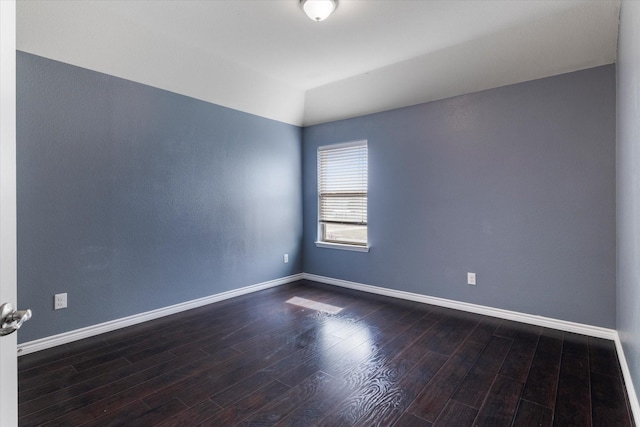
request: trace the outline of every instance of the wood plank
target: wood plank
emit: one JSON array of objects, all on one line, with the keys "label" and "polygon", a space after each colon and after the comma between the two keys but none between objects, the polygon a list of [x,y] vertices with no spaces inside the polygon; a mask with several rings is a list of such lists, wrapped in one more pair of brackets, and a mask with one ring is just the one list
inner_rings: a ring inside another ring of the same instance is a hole
[{"label": "wood plank", "polygon": [[[81,383],[47,394],[27,402],[19,404],[19,413],[23,416],[38,412],[46,408],[50,412],[49,419],[63,414],[58,411],[68,412],[71,407],[80,407],[86,404],[85,395],[95,396],[99,394],[108,395],[129,387],[137,381],[144,381],[155,376],[160,372],[179,366],[180,361],[175,361],[175,357],[165,360],[164,354],[159,354],[158,358],[164,361],[160,363],[155,360],[148,359],[137,364],[131,364],[115,370],[106,372]],[[190,360],[194,357],[203,358],[206,354],[199,352],[195,352],[181,360]],[[61,402],[57,404],[58,410],[48,409],[52,406],[52,402]]]},{"label": "wood plank", "polygon": [[[334,337],[320,335],[310,342],[305,347],[298,349],[288,356],[244,379],[237,379],[234,384],[230,387],[213,395],[211,399],[220,405],[225,407],[241,399],[255,390],[283,376],[287,373],[303,365],[311,359],[319,359],[335,345],[342,341]],[[315,368],[309,375],[301,375],[300,382],[318,370]]]},{"label": "wood plank", "polygon": [[620,376],[620,369],[618,359],[616,353],[614,341],[593,337],[589,337],[590,367],[591,371],[614,376]]},{"label": "wood plank", "polygon": [[271,404],[287,393],[290,387],[277,381],[274,381],[263,388],[255,390],[240,400],[227,407],[210,418],[206,420],[205,425],[214,426],[225,426],[236,425],[247,418],[254,414],[259,410],[269,404]]},{"label": "wood plank", "polygon": [[200,366],[200,363],[216,363],[212,358],[207,358],[205,353],[193,352],[170,362],[158,365],[140,372],[118,380],[77,396],[60,404],[56,404],[35,415],[52,414],[47,419],[51,419],[57,416],[61,423],[55,425],[79,425],[90,421],[112,411],[116,411],[121,407],[145,396],[151,393],[169,380],[180,375],[184,370],[193,369],[193,366]]},{"label": "wood plank", "polygon": [[[18,358],[18,368],[22,375],[26,375],[30,370],[50,364],[54,362],[60,363],[61,360],[63,365],[67,365],[66,360],[70,357],[76,356],[86,351],[105,347],[110,344],[105,340],[104,334],[102,334],[51,348],[45,351],[41,351],[29,354],[27,357],[22,356]],[[51,367],[48,369],[55,369],[55,367]]]},{"label": "wood plank", "polygon": [[329,377],[327,381],[322,381],[312,395],[276,424],[280,427],[295,427],[316,425],[319,420],[328,412],[338,404],[349,396],[352,391],[347,382],[340,378]]},{"label": "wood plank", "polygon": [[543,335],[539,339],[538,344],[529,373],[523,393],[522,398],[548,408],[554,408],[555,404],[557,388],[557,382],[559,373],[562,350],[562,340]]},{"label": "wood plank", "polygon": [[[198,367],[182,375],[179,381],[174,381],[168,386],[144,398],[145,403],[152,408],[158,407],[173,398],[178,398],[189,406],[192,406],[211,397],[234,384],[235,381],[239,381],[247,378],[258,371],[283,357],[287,354],[288,348],[280,348],[273,351],[267,351],[245,357],[236,356]],[[230,348],[226,350],[236,350]]]},{"label": "wood plank", "polygon": [[623,384],[620,377],[607,375],[596,372],[591,372],[592,422],[594,426],[607,425],[612,425],[623,427],[633,425],[629,412],[625,394],[623,390]]},{"label": "wood plank", "polygon": [[511,347],[513,340],[501,337],[493,336],[491,340],[487,345],[476,362],[462,382],[452,398],[457,401],[475,409],[479,409],[487,394],[495,377]]},{"label": "wood plank", "polygon": [[577,427],[591,425],[591,406],[590,383],[589,362],[587,349],[585,343],[585,351],[567,353],[563,353],[559,378],[554,420],[554,425],[558,426]]},{"label": "wood plank", "polygon": [[[173,399],[158,408],[150,409],[147,408],[144,412],[135,415],[135,424],[141,426],[155,426],[167,419],[184,412],[188,409],[184,404],[177,399]],[[132,424],[132,413],[130,409],[134,404],[122,408],[118,411],[112,414],[106,415],[96,420],[92,424],[98,426],[123,426]]]},{"label": "wood plank", "polygon": [[502,320],[494,318],[488,317],[484,317],[477,326],[467,339],[473,342],[475,342],[483,345],[489,342],[502,322]]},{"label": "wood plank", "polygon": [[471,342],[466,342],[452,355],[417,397],[413,403],[407,410],[411,414],[418,416],[432,422],[436,419],[461,382],[467,374],[483,349],[481,345]]},{"label": "wood plank", "polygon": [[587,336],[568,332],[564,332],[563,349],[563,353],[570,354],[576,356],[580,358],[588,359],[589,355],[589,340]]},{"label": "wood plank", "polygon": [[[419,393],[431,380],[446,362],[447,358],[445,356],[431,352],[427,352],[421,360],[415,364],[413,368],[405,375],[401,378],[397,387],[391,392],[393,399],[386,398],[381,401],[369,406],[368,412],[360,417],[356,425],[361,426],[367,426],[374,425],[374,421],[380,425],[391,425],[411,404]],[[344,416],[338,410],[324,419],[321,424],[328,427],[338,425],[333,421]]]},{"label": "wood plank", "polygon": [[499,331],[503,326],[502,324],[495,335],[513,339],[513,343],[509,352],[499,372],[501,375],[513,378],[519,382],[524,383],[529,373],[530,368],[535,352],[538,343],[539,335],[524,328],[516,330],[512,333],[504,333],[506,330]]},{"label": "wood plank", "polygon": [[352,352],[357,348],[366,344],[369,338],[368,335],[358,333],[362,329],[351,330],[352,334],[345,337],[338,343],[334,345],[326,353],[318,354],[317,353],[300,365],[280,376],[278,380],[290,386],[294,387],[307,378],[320,370],[330,368],[335,371],[338,367],[345,366],[349,357],[354,357]]},{"label": "wood plank", "polygon": [[438,417],[433,425],[440,427],[463,427],[472,426],[478,412],[477,409],[472,408],[450,399],[447,404]]},{"label": "wood plank", "polygon": [[552,427],[553,411],[551,408],[545,407],[529,401],[521,399],[518,408],[514,422],[512,427],[529,427],[533,426],[540,427]]},{"label": "wood plank", "polygon": [[[118,409],[117,412],[111,413],[101,418],[97,419],[91,423],[92,425],[109,426],[121,426],[127,424],[128,420],[142,418],[150,409],[142,402],[138,400],[133,402]],[[49,425],[65,426],[67,422],[56,420]],[[179,405],[179,402],[174,402],[179,409],[184,409],[184,405]]]},{"label": "wood plank", "polygon": [[397,407],[402,401],[402,393],[400,383],[402,379],[416,364],[410,360],[400,357],[388,362],[372,375],[367,375],[357,386],[353,387],[354,382],[346,378],[346,383],[355,391],[328,411],[330,415],[323,414],[323,419],[320,425],[330,426],[343,425],[353,425],[357,422],[373,425],[381,418],[380,409],[386,407]]},{"label": "wood plank", "polygon": [[308,400],[319,397],[319,393],[330,392],[335,389],[336,379],[322,372],[318,372],[297,386],[291,389],[277,400],[262,408],[239,424],[239,426],[274,425],[285,419],[288,415],[294,411]]},{"label": "wood plank", "polygon": [[210,419],[222,411],[221,407],[210,400],[206,400],[195,406],[172,417],[158,425],[160,427],[174,427],[195,426]]},{"label": "wood plank", "polygon": [[404,413],[393,425],[393,427],[431,427],[432,423],[408,413]]},{"label": "wood plank", "polygon": [[474,426],[483,427],[492,427],[511,426],[522,388],[522,383],[512,378],[500,375],[497,375],[484,404],[480,409],[474,424]]},{"label": "wood plank", "polygon": [[458,316],[444,318],[431,328],[428,333],[428,342],[427,349],[444,355],[451,355],[474,330],[479,322],[475,320],[471,320]]},{"label": "wood plank", "polygon": [[[106,372],[117,370],[131,364],[124,358],[119,358],[101,366],[81,372],[77,372],[72,366],[68,366],[64,373],[60,373],[58,377],[45,378],[41,383],[25,390],[19,391],[19,402],[22,404],[38,398],[55,392],[96,378]],[[159,364],[176,358],[173,354],[165,353],[167,354],[157,355],[156,360]],[[41,377],[37,377],[31,380],[36,380]]]},{"label": "wood plank", "polygon": [[[331,364],[325,364],[322,370],[337,378],[343,378],[349,385],[353,389],[357,389],[365,382],[371,378],[400,353],[405,346],[401,346],[402,339],[398,340],[398,337],[407,337],[410,339],[414,334],[405,334],[409,325],[400,323],[395,325],[392,329],[372,335],[369,340],[354,349],[350,355],[339,363]],[[421,331],[416,331],[416,335]]]},{"label": "wood plank", "polygon": [[529,324],[521,323],[509,320],[503,319],[494,334],[497,336],[513,339],[523,338],[528,336],[535,337],[539,336],[542,332],[542,328],[538,326]]}]

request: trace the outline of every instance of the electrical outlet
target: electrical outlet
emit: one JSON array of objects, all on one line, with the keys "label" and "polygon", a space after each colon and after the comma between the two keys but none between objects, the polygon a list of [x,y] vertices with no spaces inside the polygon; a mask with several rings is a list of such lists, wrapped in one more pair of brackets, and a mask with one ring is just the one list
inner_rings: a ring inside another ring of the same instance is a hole
[{"label": "electrical outlet", "polygon": [[476,273],[470,272],[468,272],[467,275],[467,284],[470,285],[476,285]]},{"label": "electrical outlet", "polygon": [[67,293],[62,293],[60,294],[55,294],[54,297],[54,308],[55,310],[67,308]]},{"label": "electrical outlet", "polygon": [[288,263],[289,259],[288,254],[284,254],[284,263]]}]

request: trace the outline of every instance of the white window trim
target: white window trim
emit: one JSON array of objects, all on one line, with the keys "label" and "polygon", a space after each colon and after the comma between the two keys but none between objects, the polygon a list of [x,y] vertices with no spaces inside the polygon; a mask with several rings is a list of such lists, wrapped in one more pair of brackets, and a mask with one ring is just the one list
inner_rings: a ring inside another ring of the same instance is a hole
[{"label": "white window trim", "polygon": [[[317,239],[315,242],[316,247],[365,253],[369,252],[371,247],[367,242],[367,245],[363,245],[339,243],[320,241],[321,231],[321,226],[318,220],[320,216],[320,207],[318,202],[316,217],[317,229]],[[335,149],[346,148],[354,146],[358,146],[364,144],[368,145],[368,139],[361,139],[345,142],[325,145],[317,147],[317,151],[321,151]]]},{"label": "white window trim", "polygon": [[316,247],[342,250],[358,252],[369,252],[370,246],[368,245],[366,246],[350,244],[344,244],[327,242],[319,241],[315,242]]},{"label": "white window trim", "polygon": [[360,140],[356,140],[342,143],[330,144],[318,147],[317,150],[320,151],[336,149],[346,148],[354,146],[358,146],[366,144],[368,144],[368,140],[364,139]]}]

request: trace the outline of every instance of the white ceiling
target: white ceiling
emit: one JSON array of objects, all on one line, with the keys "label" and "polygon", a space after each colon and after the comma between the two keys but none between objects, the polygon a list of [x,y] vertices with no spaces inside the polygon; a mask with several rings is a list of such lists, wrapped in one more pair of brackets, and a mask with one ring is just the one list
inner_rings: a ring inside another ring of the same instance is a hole
[{"label": "white ceiling", "polygon": [[615,62],[620,0],[472,0],[460,1],[412,0],[341,0],[335,13],[324,22],[312,22],[303,13],[297,0],[101,1],[53,1],[19,0],[17,10],[17,46],[20,50],[158,87],[243,111],[297,125],[308,125],[395,108]]}]

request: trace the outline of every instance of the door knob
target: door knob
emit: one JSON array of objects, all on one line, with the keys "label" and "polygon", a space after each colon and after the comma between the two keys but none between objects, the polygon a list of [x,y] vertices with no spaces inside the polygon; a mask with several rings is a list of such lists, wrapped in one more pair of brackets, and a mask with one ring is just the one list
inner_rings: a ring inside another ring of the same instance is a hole
[{"label": "door knob", "polygon": [[18,310],[10,303],[5,303],[0,306],[0,336],[8,335],[16,331],[21,327],[23,323],[31,318],[32,314],[31,309],[23,310]]}]

